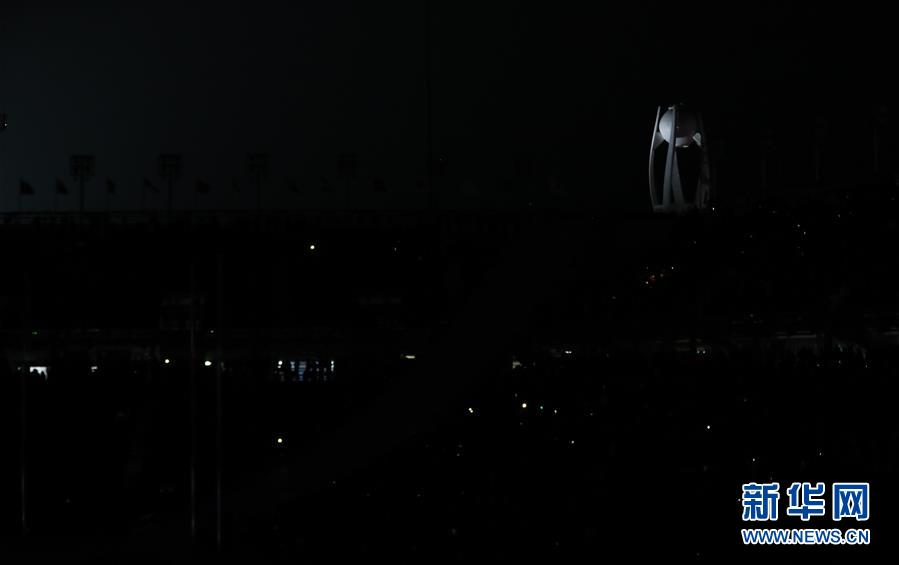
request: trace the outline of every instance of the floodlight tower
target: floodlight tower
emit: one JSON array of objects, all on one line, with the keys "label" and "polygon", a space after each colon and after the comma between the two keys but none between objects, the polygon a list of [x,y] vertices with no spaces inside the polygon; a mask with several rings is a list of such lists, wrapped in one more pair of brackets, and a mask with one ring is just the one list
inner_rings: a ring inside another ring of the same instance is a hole
[{"label": "floodlight tower", "polygon": [[[691,210],[703,210],[710,206],[711,189],[709,155],[705,128],[700,114],[677,103],[666,108],[658,107],[653,133],[649,159],[649,181],[652,207],[654,212],[668,212],[681,213]],[[657,180],[658,170],[664,170],[661,185]],[[664,161],[662,150],[665,146]]]}]

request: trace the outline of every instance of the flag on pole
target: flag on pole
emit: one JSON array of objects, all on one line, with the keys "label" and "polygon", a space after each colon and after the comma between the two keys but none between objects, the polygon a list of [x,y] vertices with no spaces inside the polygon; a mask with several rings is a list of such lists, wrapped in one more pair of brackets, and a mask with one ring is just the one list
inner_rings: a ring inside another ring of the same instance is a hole
[{"label": "flag on pole", "polygon": [[150,180],[145,177],[144,178],[144,188],[149,190],[154,193],[158,193],[159,191],[158,187],[151,182]]},{"label": "flag on pole", "polygon": [[59,179],[56,179],[56,193],[59,194],[68,194],[68,192],[67,188],[63,182]]},{"label": "flag on pole", "polygon": [[106,181],[106,190],[107,194],[115,194],[115,184],[111,179],[107,178]]},{"label": "flag on pole", "polygon": [[197,179],[196,184],[196,192],[205,194],[211,192],[211,186],[207,183],[201,179]]},{"label": "flag on pole", "polygon": [[28,183],[20,179],[19,190],[19,195],[34,195],[35,193],[34,188]]}]

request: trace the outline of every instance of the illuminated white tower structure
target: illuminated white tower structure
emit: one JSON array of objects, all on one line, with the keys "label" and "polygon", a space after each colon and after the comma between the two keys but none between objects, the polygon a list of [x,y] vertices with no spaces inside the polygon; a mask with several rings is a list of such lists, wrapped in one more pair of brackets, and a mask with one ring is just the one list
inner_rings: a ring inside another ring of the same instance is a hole
[{"label": "illuminated white tower structure", "polygon": [[[653,211],[681,213],[693,210],[703,210],[710,206],[711,190],[709,156],[705,129],[700,114],[678,104],[666,108],[658,107],[655,122],[649,160],[649,183]],[[658,182],[659,175],[663,179]]]}]

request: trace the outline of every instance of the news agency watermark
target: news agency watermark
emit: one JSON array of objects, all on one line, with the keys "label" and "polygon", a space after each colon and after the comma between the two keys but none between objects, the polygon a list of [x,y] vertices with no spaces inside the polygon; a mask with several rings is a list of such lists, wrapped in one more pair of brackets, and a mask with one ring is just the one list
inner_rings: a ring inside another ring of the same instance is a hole
[{"label": "news agency watermark", "polygon": [[[829,498],[825,483],[794,482],[785,490],[787,506],[785,512],[787,518],[797,518],[804,523],[815,517],[824,517],[828,515],[828,501],[830,505],[830,519],[836,523],[842,520],[867,521],[870,514],[870,483],[832,483]],[[808,528],[751,528],[740,530],[744,545],[870,545],[870,529]],[[779,502],[781,498],[780,483],[753,483],[742,484],[742,521],[747,522],[778,522]]]},{"label": "news agency watermark", "polygon": [[870,529],[848,529],[844,531],[836,528],[828,529],[741,529],[743,543],[747,545],[866,545],[870,543]]}]

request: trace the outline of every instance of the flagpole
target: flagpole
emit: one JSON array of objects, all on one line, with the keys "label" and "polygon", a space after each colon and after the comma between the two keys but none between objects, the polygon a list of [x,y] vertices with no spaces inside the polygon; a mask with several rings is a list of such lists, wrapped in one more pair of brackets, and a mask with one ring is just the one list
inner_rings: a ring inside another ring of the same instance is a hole
[{"label": "flagpole", "polygon": [[196,481],[197,451],[197,404],[196,361],[195,302],[196,286],[195,265],[192,259],[189,269],[189,286],[190,290],[189,309],[189,389],[190,433],[189,486],[189,515],[190,535],[192,539],[196,539],[197,529],[197,504]]},{"label": "flagpole", "polygon": [[[28,534],[27,491],[26,475],[27,463],[27,453],[26,449],[27,441],[27,415],[26,411],[27,401],[27,376],[24,365],[19,367],[21,392],[20,393],[20,481],[21,531],[23,535]],[[25,359],[23,355],[23,364]]]},{"label": "flagpole", "polygon": [[[23,536],[28,534],[27,457],[27,391],[29,374],[26,365],[28,354],[30,334],[28,329],[31,324],[31,312],[28,308],[24,326],[22,345],[22,365],[18,368],[21,376],[20,407],[20,436],[21,441],[20,448],[20,478],[21,532]],[[30,287],[30,277],[26,269],[23,274],[26,289]]]},{"label": "flagpole", "polygon": [[70,158],[70,168],[72,176],[79,181],[79,215],[83,215],[85,211],[85,182],[94,175],[95,167],[95,157],[92,155],[72,155]]},{"label": "flagpole", "polygon": [[217,258],[217,316],[218,320],[216,366],[216,476],[215,480],[216,500],[216,549],[221,552],[223,539],[222,526],[223,511],[222,500],[223,444],[223,381],[223,333],[224,319],[223,296],[224,285],[223,270],[224,258],[223,251],[219,251]]},{"label": "flagpole", "polygon": [[167,208],[168,216],[171,217],[174,210],[174,194],[173,187],[174,181],[180,174],[182,167],[182,156],[179,154],[161,154],[158,158],[158,169],[159,175],[166,179],[168,184],[168,197]]},{"label": "flagpole", "polygon": [[427,186],[429,203],[430,207],[433,208],[436,200],[434,192],[433,180],[432,113],[432,86],[431,53],[432,49],[431,26],[431,0],[425,0],[424,9],[424,41],[425,59],[424,63],[425,83],[426,113],[426,156],[427,160],[426,167]]}]

